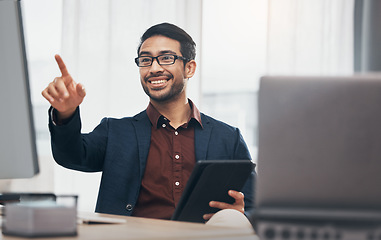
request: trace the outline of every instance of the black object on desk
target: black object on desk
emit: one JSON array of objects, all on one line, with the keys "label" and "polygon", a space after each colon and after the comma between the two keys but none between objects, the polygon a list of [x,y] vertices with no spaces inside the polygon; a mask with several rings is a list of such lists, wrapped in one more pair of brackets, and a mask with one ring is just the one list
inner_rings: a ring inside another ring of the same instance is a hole
[{"label": "black object on desk", "polygon": [[217,212],[220,209],[213,208],[209,206],[209,201],[219,201],[229,203],[233,203],[234,199],[228,195],[228,190],[233,190],[240,191],[256,165],[249,160],[205,160],[203,161],[198,161],[190,177],[174,213],[171,219],[173,220],[195,222],[206,222],[203,218],[204,214]]}]

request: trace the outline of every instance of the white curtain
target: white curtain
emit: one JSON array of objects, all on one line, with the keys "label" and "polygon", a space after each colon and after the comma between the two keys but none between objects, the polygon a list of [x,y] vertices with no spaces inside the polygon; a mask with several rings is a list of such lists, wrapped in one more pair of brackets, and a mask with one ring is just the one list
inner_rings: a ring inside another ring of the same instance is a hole
[{"label": "white curtain", "polygon": [[268,28],[267,69],[268,74],[328,75],[347,74],[353,73],[353,24],[354,0],[269,0]]}]

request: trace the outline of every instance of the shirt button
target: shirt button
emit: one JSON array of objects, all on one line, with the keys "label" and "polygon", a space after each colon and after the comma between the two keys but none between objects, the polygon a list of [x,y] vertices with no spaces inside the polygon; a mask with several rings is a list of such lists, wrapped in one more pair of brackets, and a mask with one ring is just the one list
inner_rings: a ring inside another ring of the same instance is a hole
[{"label": "shirt button", "polygon": [[176,181],[175,184],[177,186],[181,185],[180,184],[180,182]]},{"label": "shirt button", "polygon": [[166,124],[162,124],[162,127],[165,128],[166,126]]},{"label": "shirt button", "polygon": [[126,206],[126,210],[131,211],[133,208],[131,204],[127,204]]},{"label": "shirt button", "polygon": [[174,132],[176,136],[179,134],[176,130],[175,132]]},{"label": "shirt button", "polygon": [[179,155],[175,155],[175,158],[178,159],[181,157]]}]

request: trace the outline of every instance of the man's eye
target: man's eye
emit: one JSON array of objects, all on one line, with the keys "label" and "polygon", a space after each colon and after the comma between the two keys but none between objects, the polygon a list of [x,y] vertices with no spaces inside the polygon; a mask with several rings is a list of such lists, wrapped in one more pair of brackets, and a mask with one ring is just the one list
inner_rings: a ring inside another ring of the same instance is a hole
[{"label": "man's eye", "polygon": [[150,62],[151,60],[151,58],[147,58],[149,57],[145,58],[140,58],[140,62]]},{"label": "man's eye", "polygon": [[161,57],[161,60],[166,61],[170,61],[174,59],[175,58],[171,55],[165,55]]}]

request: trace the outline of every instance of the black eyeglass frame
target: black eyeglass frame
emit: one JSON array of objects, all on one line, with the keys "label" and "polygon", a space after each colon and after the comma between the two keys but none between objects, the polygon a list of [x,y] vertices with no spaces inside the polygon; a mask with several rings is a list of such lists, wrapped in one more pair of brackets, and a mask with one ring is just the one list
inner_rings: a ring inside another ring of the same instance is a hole
[{"label": "black eyeglass frame", "polygon": [[[135,58],[135,62],[138,67],[147,67],[152,66],[155,58],[157,62],[160,65],[173,65],[176,61],[178,59],[185,61],[189,61],[190,60],[184,57],[173,54],[163,54],[155,57],[147,56],[140,56]],[[173,56],[174,58],[173,63],[163,63],[165,64],[160,63],[159,58],[162,56]],[[139,63],[139,58],[143,58],[141,57],[150,58],[151,58],[151,63],[150,65],[140,66]]]}]

